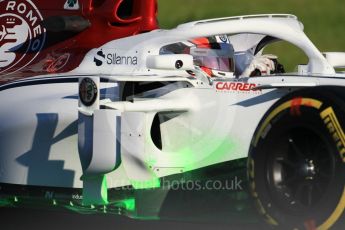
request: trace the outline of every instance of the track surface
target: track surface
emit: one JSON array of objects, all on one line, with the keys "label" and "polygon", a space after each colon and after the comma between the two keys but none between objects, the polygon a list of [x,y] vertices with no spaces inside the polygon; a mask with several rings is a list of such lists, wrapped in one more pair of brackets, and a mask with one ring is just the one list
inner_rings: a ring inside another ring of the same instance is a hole
[{"label": "track surface", "polygon": [[119,229],[123,230],[132,229],[171,230],[182,230],[186,229],[190,230],[227,229],[238,229],[242,230],[259,229],[254,225],[245,225],[229,226],[228,224],[202,223],[181,222],[173,221],[145,221],[133,220],[126,217],[116,216],[90,215],[82,215],[71,213],[64,213],[47,211],[43,211],[24,209],[2,208],[0,210],[1,230],[13,230],[11,229],[20,230],[24,229],[47,230],[45,229],[54,230],[65,230],[69,229],[96,230],[94,229],[102,230]]}]

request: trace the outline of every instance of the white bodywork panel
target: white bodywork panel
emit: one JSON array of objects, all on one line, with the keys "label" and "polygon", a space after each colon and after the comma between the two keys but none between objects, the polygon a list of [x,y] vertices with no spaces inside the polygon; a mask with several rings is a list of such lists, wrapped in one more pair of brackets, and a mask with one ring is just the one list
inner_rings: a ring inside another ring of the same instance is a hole
[{"label": "white bodywork panel", "polygon": [[[171,31],[159,30],[113,41],[89,52],[78,68],[67,74],[38,77],[0,87],[0,183],[73,188],[83,188],[81,177],[106,173],[108,188],[119,187],[184,172],[219,163],[247,157],[252,137],[261,119],[273,104],[283,96],[299,88],[322,86],[345,86],[344,74],[336,74],[333,67],[334,62],[324,57],[303,33],[303,27],[296,17],[289,15],[261,15],[200,21],[181,25]],[[185,71],[192,66],[191,56],[175,56],[186,62],[185,68],[174,68],[174,56],[166,56],[164,60],[159,59],[160,49],[166,45],[191,39],[228,33],[236,52],[251,52],[261,39],[263,34],[285,40],[302,49],[309,58],[309,62],[298,75],[268,76],[238,79],[234,77],[208,79],[197,71],[194,77]],[[86,77],[93,79],[100,90],[93,108],[78,104],[78,81]],[[166,86],[134,96],[131,100],[122,101],[120,84],[124,82],[163,82]],[[78,152],[78,111],[93,123],[90,134],[79,144],[87,149],[82,169],[80,156],[85,156]],[[158,115],[161,138],[161,149],[154,141],[151,136],[152,123]],[[100,50],[104,53],[101,66],[96,66],[94,60]],[[120,143],[121,164],[115,169],[118,153],[117,142]],[[109,82],[98,83],[101,79]],[[67,79],[58,83],[57,79]]]},{"label": "white bodywork panel", "polygon": [[[213,86],[197,88],[180,88],[158,98],[162,101],[163,113],[168,111],[163,109],[165,100],[175,103],[189,104],[188,112],[181,111],[178,115],[166,120],[161,126],[163,149],[158,149],[150,138],[150,130],[155,114],[160,111],[160,105],[156,105],[156,111],[136,112],[122,112],[120,117],[125,119],[122,123],[121,142],[123,143],[121,153],[123,164],[107,176],[109,186],[122,186],[130,184],[132,180],[138,180],[152,176],[160,177],[183,172],[226,161],[247,157],[250,141],[261,118],[272,105],[277,100],[290,91],[291,84],[310,82],[314,85],[342,85],[343,81],[339,78],[324,78],[292,76],[281,77],[280,76],[249,78],[246,83],[265,86],[280,83],[281,89],[272,88],[255,91],[245,91],[217,90],[224,84],[236,83],[236,81],[214,82]],[[80,179],[82,172],[77,148],[78,82],[73,83],[58,83],[31,85],[12,88],[0,91],[0,97],[9,99],[0,101],[1,110],[0,119],[5,122],[0,123],[0,163],[0,181],[4,183],[64,187],[83,187]],[[145,166],[146,173],[131,170],[133,165],[124,163],[134,156],[138,163]],[[111,87],[114,92],[118,92],[116,83],[102,83],[101,88],[107,86],[105,92],[109,93]],[[131,105],[141,107],[140,102],[147,102],[138,99]],[[134,131],[133,136],[129,136],[129,130]],[[101,142],[101,135],[95,138]],[[119,112],[113,112],[115,116]]]},{"label": "white bodywork panel", "polygon": [[117,161],[116,156],[120,153],[116,153],[120,150],[116,147],[118,142],[116,138],[118,134],[119,124],[118,119],[120,116],[120,112],[113,110],[98,110],[94,112],[93,136],[93,152],[95,153],[86,171],[91,174],[96,174],[100,172],[110,172],[114,170]]},{"label": "white bodywork panel", "polygon": [[0,119],[7,122],[1,122],[0,127],[0,150],[1,154],[0,179],[2,183],[41,185],[67,187],[75,185],[80,186],[81,184],[79,180],[81,167],[79,161],[77,145],[77,133],[75,129],[77,126],[77,112],[78,100],[67,97],[77,95],[77,84],[50,84],[48,85],[37,85],[12,88],[4,91],[0,91],[0,104],[1,110],[0,115]]}]

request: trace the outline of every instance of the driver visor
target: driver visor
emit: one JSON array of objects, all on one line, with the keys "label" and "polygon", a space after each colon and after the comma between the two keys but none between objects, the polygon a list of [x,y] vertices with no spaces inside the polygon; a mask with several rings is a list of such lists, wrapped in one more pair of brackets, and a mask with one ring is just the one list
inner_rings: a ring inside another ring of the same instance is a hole
[{"label": "driver visor", "polygon": [[233,59],[228,57],[224,57],[206,56],[195,56],[194,59],[194,63],[195,65],[209,68],[213,70],[216,70],[226,72],[234,72],[234,66]]}]

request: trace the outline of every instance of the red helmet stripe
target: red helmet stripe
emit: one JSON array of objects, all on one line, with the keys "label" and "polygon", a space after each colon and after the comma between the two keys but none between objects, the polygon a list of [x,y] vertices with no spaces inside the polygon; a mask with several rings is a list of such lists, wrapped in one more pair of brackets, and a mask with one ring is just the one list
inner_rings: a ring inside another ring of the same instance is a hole
[{"label": "red helmet stripe", "polygon": [[199,48],[211,48],[211,45],[208,39],[209,38],[202,37],[204,38],[201,38],[193,39],[192,42],[193,43]]}]

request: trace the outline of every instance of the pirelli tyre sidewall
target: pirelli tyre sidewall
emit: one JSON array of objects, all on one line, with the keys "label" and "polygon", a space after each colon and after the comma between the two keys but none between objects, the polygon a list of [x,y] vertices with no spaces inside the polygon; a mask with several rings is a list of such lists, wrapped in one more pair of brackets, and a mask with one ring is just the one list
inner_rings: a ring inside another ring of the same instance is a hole
[{"label": "pirelli tyre sidewall", "polygon": [[250,192],[257,208],[263,218],[272,228],[283,229],[327,229],[338,226],[342,221],[345,205],[344,179],[345,171],[345,104],[338,93],[320,90],[297,91],[280,100],[269,110],[260,123],[253,138],[248,160],[248,173]]}]

